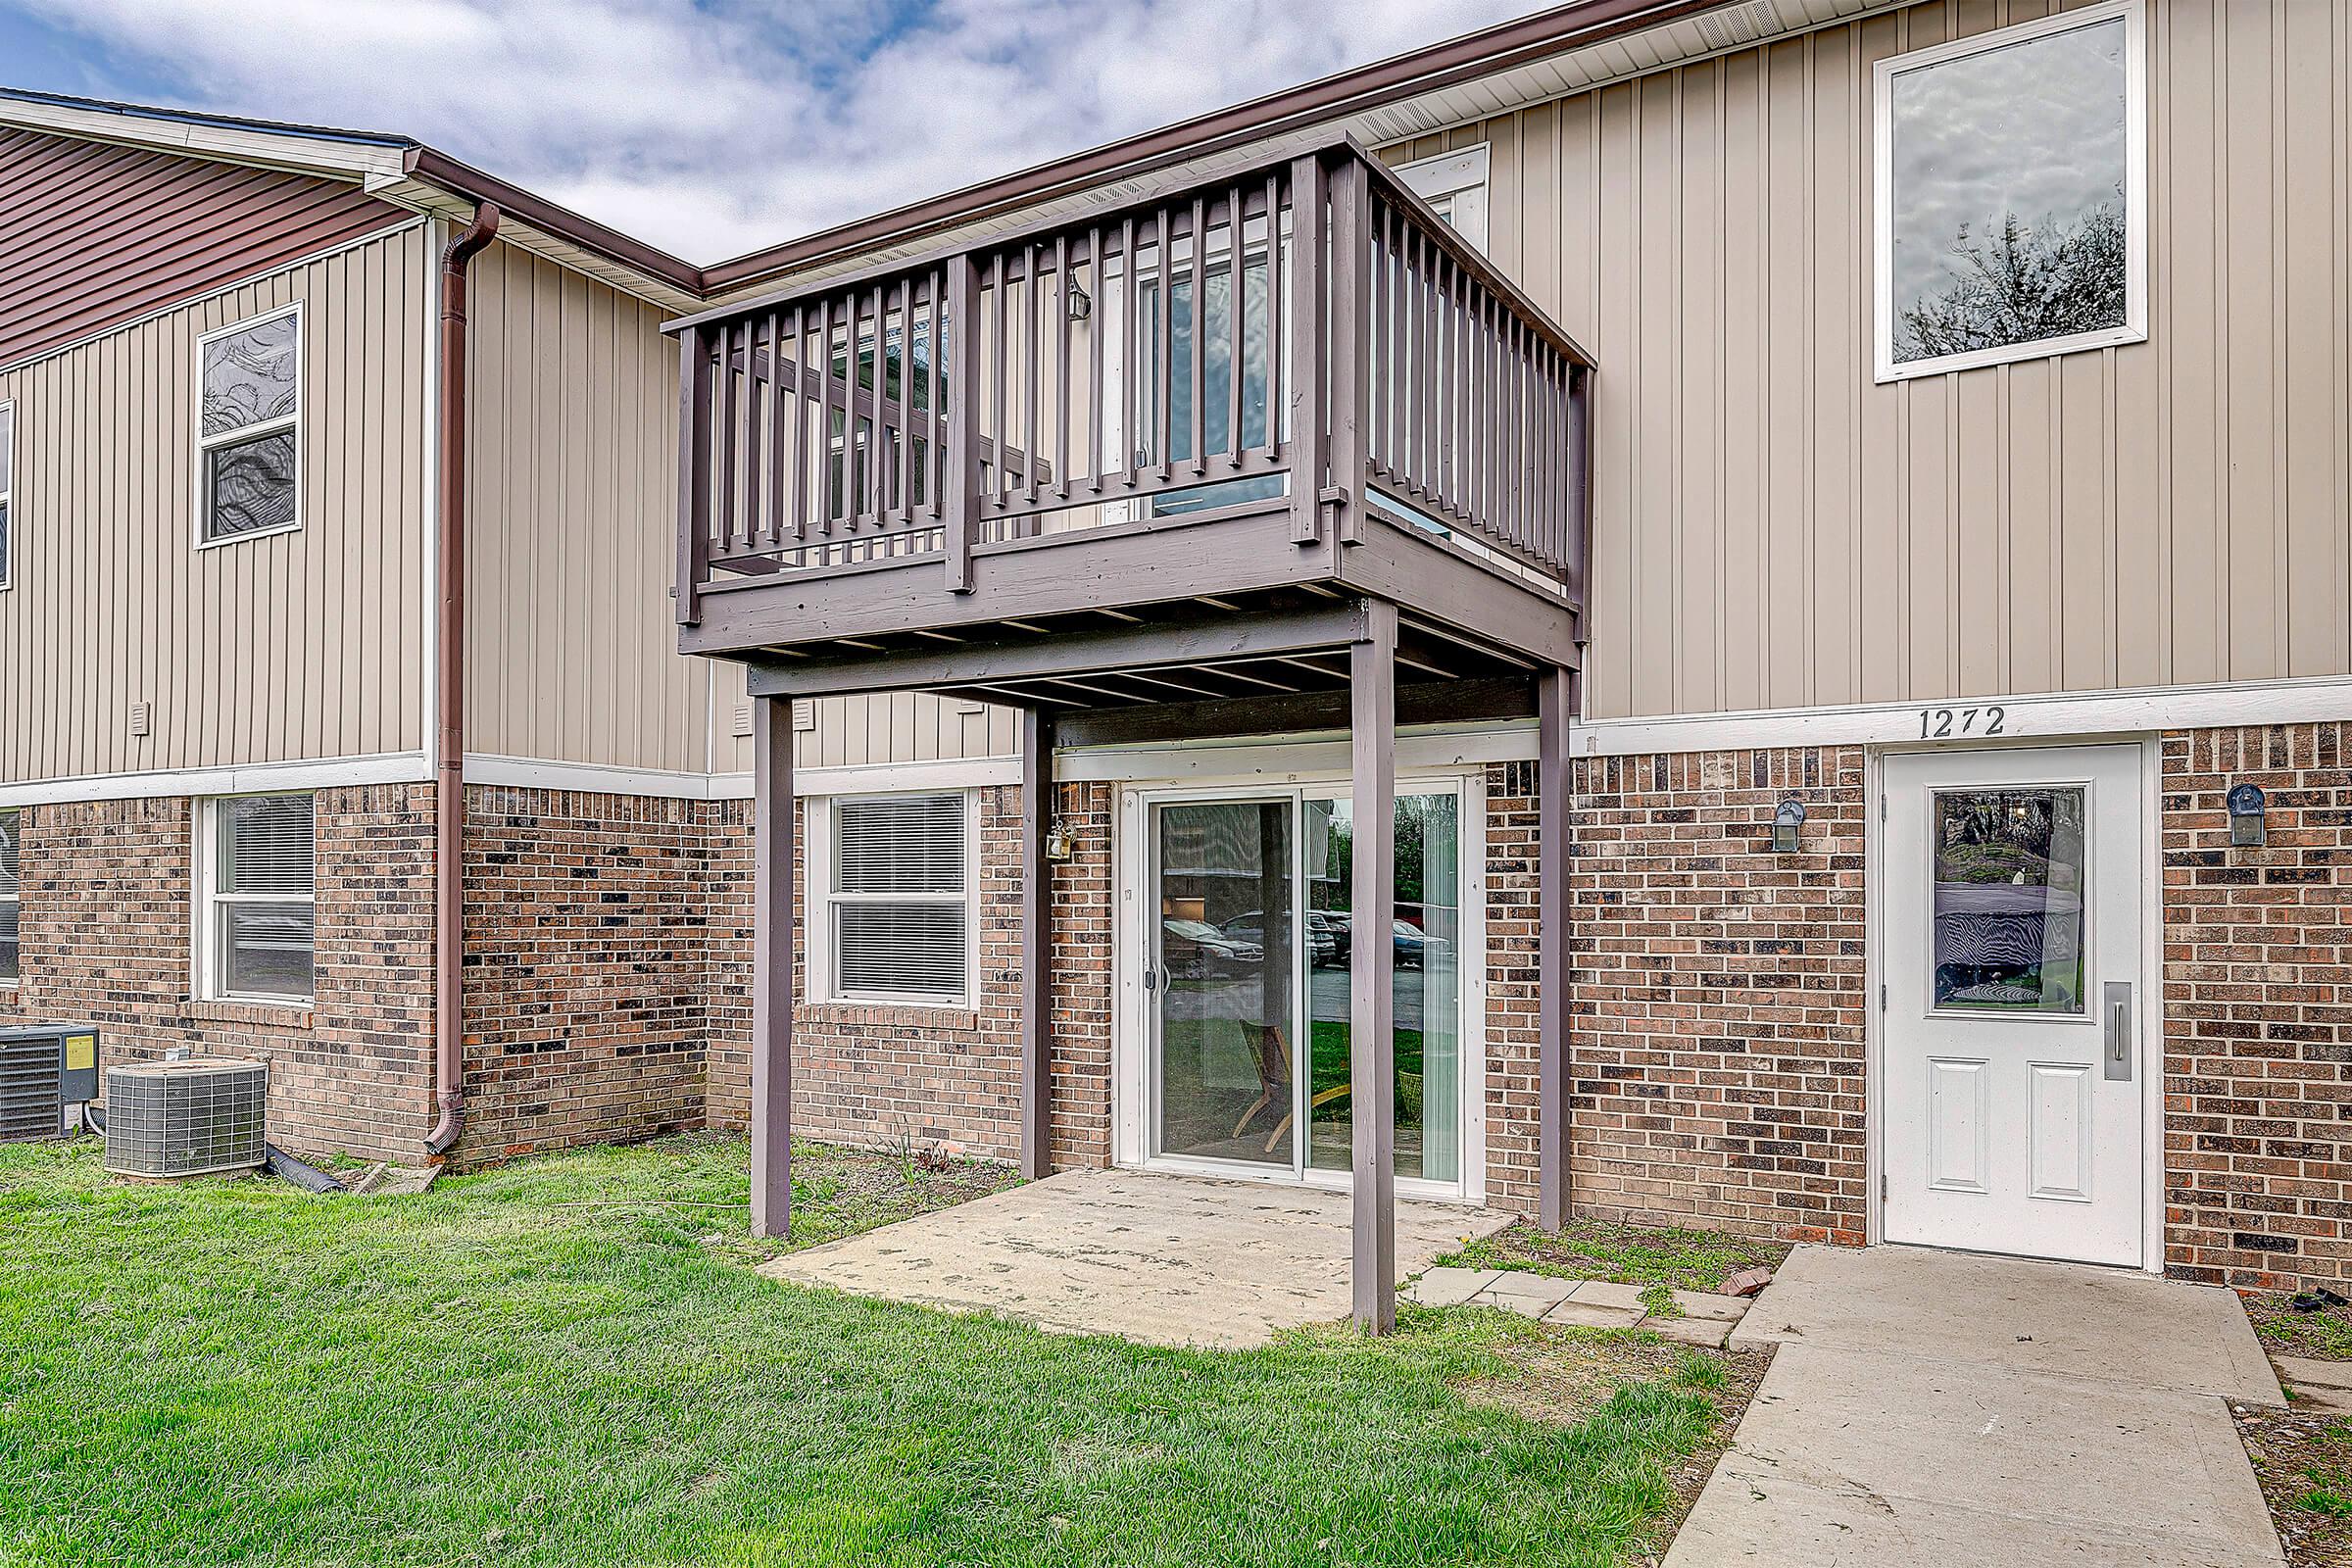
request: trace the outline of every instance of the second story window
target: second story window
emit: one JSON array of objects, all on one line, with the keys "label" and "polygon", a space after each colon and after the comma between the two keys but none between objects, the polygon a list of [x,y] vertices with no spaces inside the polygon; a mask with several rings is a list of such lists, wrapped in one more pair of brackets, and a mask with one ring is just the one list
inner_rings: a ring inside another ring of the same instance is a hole
[{"label": "second story window", "polygon": [[1400,165],[1395,171],[1397,176],[1472,246],[1483,252],[1487,244],[1490,146],[1484,144]]},{"label": "second story window", "polygon": [[0,591],[13,584],[13,502],[14,404],[0,402]]},{"label": "second story window", "polygon": [[2146,250],[2144,55],[2139,0],[2114,0],[1881,61],[1877,67],[1877,379],[1886,381],[2145,339]]},{"label": "second story window", "polygon": [[208,334],[200,340],[201,408],[198,446],[198,543],[200,547],[293,530],[300,525],[299,451],[301,314],[298,305]]}]

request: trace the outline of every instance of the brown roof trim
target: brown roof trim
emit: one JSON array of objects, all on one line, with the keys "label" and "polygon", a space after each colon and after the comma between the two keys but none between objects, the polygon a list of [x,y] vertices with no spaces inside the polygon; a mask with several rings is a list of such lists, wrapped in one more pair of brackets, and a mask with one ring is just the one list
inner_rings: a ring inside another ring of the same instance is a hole
[{"label": "brown roof trim", "polygon": [[490,202],[512,219],[691,293],[700,294],[706,289],[703,270],[624,233],[453,158],[429,146],[412,143],[405,154],[404,165],[411,175],[477,204]]},{"label": "brown roof trim", "polygon": [[1729,0],[1573,0],[1568,4],[1182,122],[701,269],[706,293],[740,286],[771,273],[936,231],[956,223],[1000,214],[1057,191],[1116,175],[1134,174],[1422,93],[1716,8]]}]

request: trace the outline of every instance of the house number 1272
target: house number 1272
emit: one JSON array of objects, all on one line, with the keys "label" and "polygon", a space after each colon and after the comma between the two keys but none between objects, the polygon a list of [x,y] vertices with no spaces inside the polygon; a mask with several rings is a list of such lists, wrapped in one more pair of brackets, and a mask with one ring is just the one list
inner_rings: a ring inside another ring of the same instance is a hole
[{"label": "house number 1272", "polygon": [[2000,706],[1925,709],[1921,710],[1921,739],[1940,739],[1977,734],[1995,736],[2005,732],[2006,710]]}]

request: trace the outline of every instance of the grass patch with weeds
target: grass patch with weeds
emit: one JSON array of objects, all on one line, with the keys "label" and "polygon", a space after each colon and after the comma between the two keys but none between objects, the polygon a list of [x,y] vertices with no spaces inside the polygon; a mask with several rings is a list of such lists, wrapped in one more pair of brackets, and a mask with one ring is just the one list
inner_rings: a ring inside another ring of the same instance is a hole
[{"label": "grass patch with weeds", "polygon": [[[313,1198],[270,1180],[129,1188],[105,1178],[92,1144],[0,1146],[0,1559],[26,1568],[88,1564],[445,1565],[875,1564],[891,1568],[1054,1565],[1619,1564],[1674,1510],[1678,1476],[1718,1431],[1718,1396],[1683,1361],[1606,1362],[1564,1421],[1493,1392],[1557,1339],[1504,1313],[1403,1313],[1397,1336],[1370,1342],[1335,1325],[1241,1354],[1155,1348],[777,1285],[748,1266],[777,1248],[748,1243],[745,1141],[699,1137],[528,1159],[401,1199]],[[795,1150],[797,1247],[993,1189],[1004,1174],[810,1148]]]},{"label": "grass patch with weeds", "polygon": [[1572,1221],[1555,1237],[1521,1219],[1491,1237],[1475,1240],[1438,1262],[1461,1267],[1523,1270],[1566,1278],[1600,1280],[1660,1288],[1659,1292],[1675,1290],[1716,1291],[1727,1276],[1752,1266],[1778,1267],[1790,1246],[1694,1229],[1642,1227],[1588,1220]]}]

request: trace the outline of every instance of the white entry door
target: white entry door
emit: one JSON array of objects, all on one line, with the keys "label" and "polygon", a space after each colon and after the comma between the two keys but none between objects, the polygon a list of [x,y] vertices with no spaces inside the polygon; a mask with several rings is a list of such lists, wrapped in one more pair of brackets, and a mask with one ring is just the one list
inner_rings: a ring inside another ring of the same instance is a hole
[{"label": "white entry door", "polygon": [[2142,1262],[2145,1077],[2139,1039],[2150,1003],[2143,973],[2142,788],[2139,748],[2114,745],[1907,755],[1886,759],[1883,916],[1885,1238],[1888,1241],[2132,1266]]}]

